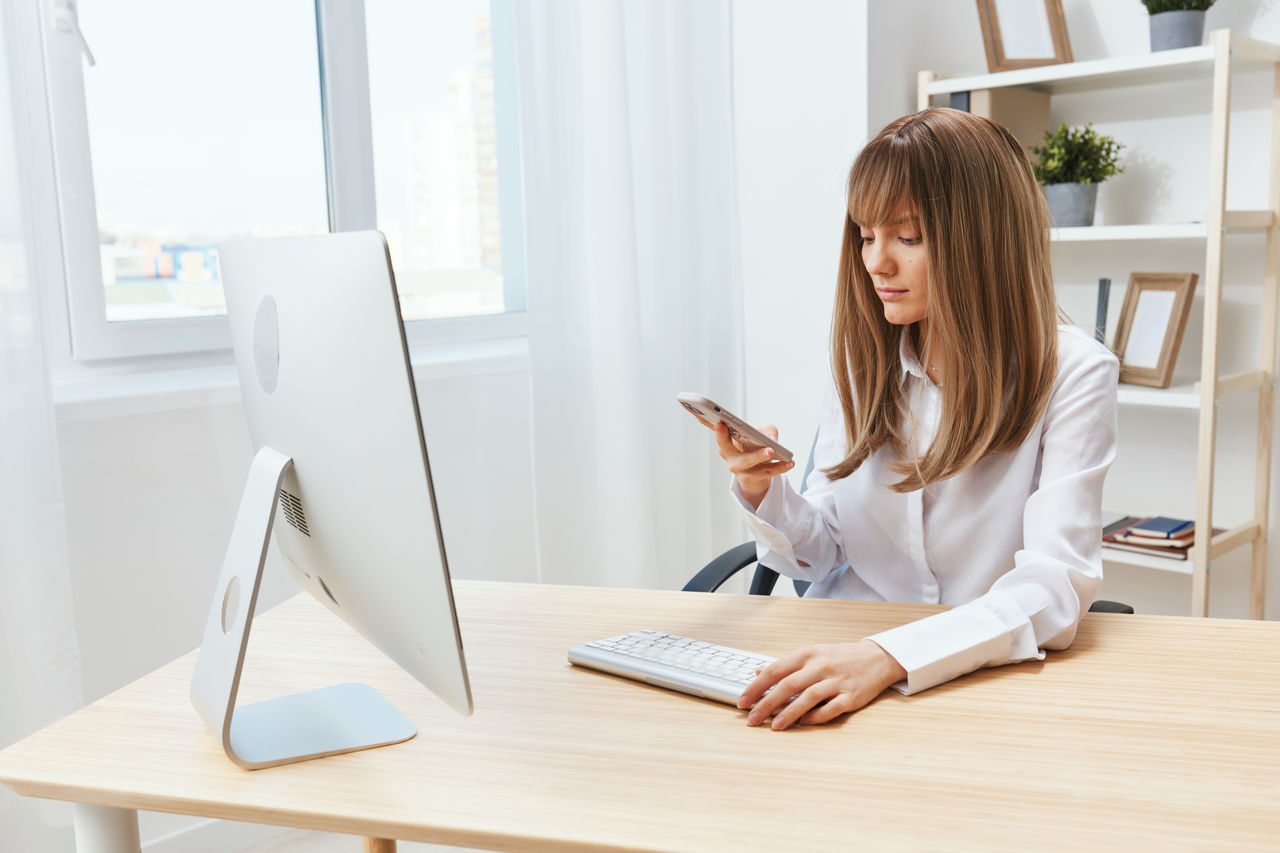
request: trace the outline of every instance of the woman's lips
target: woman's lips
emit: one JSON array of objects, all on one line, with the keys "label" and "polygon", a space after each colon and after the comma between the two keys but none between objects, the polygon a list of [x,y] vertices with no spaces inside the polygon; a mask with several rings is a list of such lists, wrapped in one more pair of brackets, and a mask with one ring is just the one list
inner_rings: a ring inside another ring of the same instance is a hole
[{"label": "woman's lips", "polygon": [[903,289],[898,289],[883,287],[876,287],[876,292],[883,301],[893,301],[905,296],[910,291]]}]

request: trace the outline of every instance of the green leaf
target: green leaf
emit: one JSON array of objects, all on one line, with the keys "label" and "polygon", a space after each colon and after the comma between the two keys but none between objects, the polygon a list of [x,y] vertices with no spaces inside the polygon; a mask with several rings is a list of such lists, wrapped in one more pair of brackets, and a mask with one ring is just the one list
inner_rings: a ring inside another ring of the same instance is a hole
[{"label": "green leaf", "polygon": [[1082,127],[1071,127],[1062,123],[1054,131],[1046,131],[1043,146],[1032,146],[1030,150],[1035,156],[1031,164],[1037,180],[1044,184],[1061,183],[1099,183],[1123,171],[1118,161],[1118,153],[1124,146],[1111,137],[1097,133],[1090,123]]}]

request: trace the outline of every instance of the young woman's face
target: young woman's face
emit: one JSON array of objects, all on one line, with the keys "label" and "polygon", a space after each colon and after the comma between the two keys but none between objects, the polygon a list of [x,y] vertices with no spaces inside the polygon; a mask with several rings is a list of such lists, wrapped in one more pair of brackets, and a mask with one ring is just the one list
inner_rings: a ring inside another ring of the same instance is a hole
[{"label": "young woman's face", "polygon": [[886,224],[875,228],[860,226],[862,260],[882,303],[887,321],[898,326],[919,322],[927,317],[927,259],[918,220],[912,214],[904,212]]}]

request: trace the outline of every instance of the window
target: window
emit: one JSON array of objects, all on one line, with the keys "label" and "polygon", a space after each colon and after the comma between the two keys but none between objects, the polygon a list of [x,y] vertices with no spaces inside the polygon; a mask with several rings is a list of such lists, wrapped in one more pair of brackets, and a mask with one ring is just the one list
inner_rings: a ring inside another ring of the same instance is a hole
[{"label": "window", "polygon": [[98,63],[84,67],[68,0],[53,0],[58,13],[46,34],[46,56],[73,351],[80,360],[230,347],[215,244],[224,239],[379,227],[389,239],[406,321],[523,310],[523,261],[517,143],[500,144],[499,135],[518,133],[509,0],[422,4],[411,0],[227,0],[174,3],[169,0],[79,0],[79,25]]},{"label": "window", "polygon": [[225,314],[217,266],[216,242],[230,238],[325,232],[328,223],[317,67],[314,8],[307,0],[264,4],[251,0],[220,0],[215,4],[176,4],[168,0],[99,0],[82,4],[82,27],[92,33],[99,64],[84,75],[107,322]]},{"label": "window", "polygon": [[397,269],[397,283],[405,319],[501,313],[504,306],[491,17],[487,0],[462,0],[445,4],[426,4],[389,0],[367,0],[366,10],[373,145],[378,228],[385,234]]}]

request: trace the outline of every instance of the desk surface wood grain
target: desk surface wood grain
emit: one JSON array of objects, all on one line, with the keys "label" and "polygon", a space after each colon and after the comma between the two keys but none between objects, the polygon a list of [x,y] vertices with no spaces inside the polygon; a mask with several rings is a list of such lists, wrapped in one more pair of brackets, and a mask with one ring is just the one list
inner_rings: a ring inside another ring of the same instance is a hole
[{"label": "desk surface wood grain", "polygon": [[458,581],[455,589],[477,711],[460,718],[309,597],[299,596],[255,620],[240,703],[350,680],[371,683],[419,726],[418,737],[399,745],[254,772],[239,770],[222,755],[187,699],[193,653],[0,752],[0,780],[21,794],[372,836],[515,851],[634,851],[918,849],[1267,849],[1280,846],[1280,623],[1088,614],[1073,647],[1044,661],[981,671],[911,698],[892,693],[832,725],[779,732],[746,726],[743,711],[567,665],[566,650],[577,643],[644,626],[774,655],[814,642],[849,641],[937,610],[922,606]]}]

